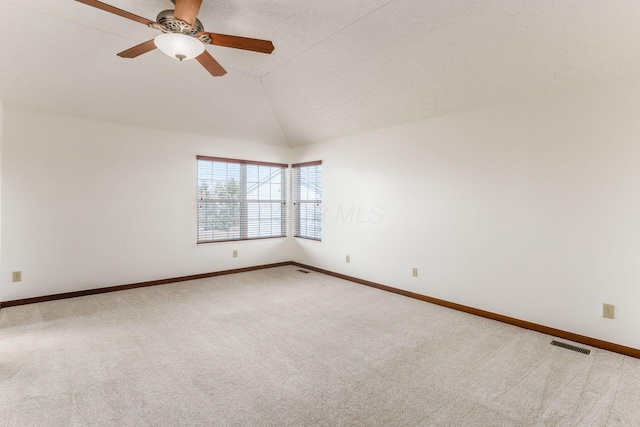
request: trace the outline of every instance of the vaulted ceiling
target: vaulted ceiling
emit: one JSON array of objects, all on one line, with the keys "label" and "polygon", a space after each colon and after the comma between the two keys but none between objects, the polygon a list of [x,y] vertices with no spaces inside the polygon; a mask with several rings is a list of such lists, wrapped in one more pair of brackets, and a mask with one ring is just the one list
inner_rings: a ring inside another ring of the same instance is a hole
[{"label": "vaulted ceiling", "polygon": [[[268,55],[208,45],[207,50],[229,71],[224,77],[213,78],[195,61],[178,62],[155,50],[132,60],[119,58],[115,54],[158,35],[158,31],[71,0],[0,0],[0,98],[5,107],[52,113],[280,145],[296,146],[485,105],[629,75],[640,72],[640,1],[629,0],[204,0],[199,16],[207,31],[272,40],[276,51]],[[174,8],[169,0],[102,0],[107,3],[153,20],[161,10]]]}]

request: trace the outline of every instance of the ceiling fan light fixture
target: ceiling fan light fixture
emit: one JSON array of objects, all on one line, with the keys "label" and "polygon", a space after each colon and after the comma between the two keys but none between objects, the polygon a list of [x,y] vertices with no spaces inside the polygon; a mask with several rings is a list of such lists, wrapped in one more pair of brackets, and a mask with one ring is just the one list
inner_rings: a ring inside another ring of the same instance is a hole
[{"label": "ceiling fan light fixture", "polygon": [[205,48],[202,42],[195,38],[184,34],[176,33],[163,33],[154,38],[154,42],[157,48],[170,57],[180,60],[187,60],[195,58],[204,52]]}]

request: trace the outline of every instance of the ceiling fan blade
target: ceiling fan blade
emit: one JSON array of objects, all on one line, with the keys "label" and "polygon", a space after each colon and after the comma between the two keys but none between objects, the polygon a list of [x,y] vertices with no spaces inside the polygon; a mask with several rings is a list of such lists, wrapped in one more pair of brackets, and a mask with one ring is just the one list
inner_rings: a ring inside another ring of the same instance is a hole
[{"label": "ceiling fan blade", "polygon": [[205,50],[203,53],[196,57],[198,61],[212,76],[216,77],[225,75],[227,73],[225,69]]},{"label": "ceiling fan blade", "polygon": [[117,54],[119,56],[123,58],[134,58],[157,48],[153,39],[146,42],[140,44]]},{"label": "ceiling fan blade", "polygon": [[144,18],[123,10],[96,0],[75,0],[85,4],[117,15],[140,23],[147,25],[154,23],[154,21]]},{"label": "ceiling fan blade", "polygon": [[189,25],[193,25],[195,23],[199,10],[201,6],[202,0],[176,0],[175,3],[174,18],[187,22]]},{"label": "ceiling fan blade", "polygon": [[263,53],[270,54],[274,49],[273,43],[270,41],[222,34],[203,32],[197,35],[208,34],[211,38],[210,44],[232,48],[240,49]]}]

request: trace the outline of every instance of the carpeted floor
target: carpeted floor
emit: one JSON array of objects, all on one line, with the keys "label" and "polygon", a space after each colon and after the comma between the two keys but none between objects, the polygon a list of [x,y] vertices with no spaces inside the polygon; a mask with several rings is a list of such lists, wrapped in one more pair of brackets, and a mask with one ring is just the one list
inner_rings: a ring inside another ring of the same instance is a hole
[{"label": "carpeted floor", "polygon": [[640,360],[596,349],[586,355],[549,345],[554,338],[316,273],[304,274],[291,266],[193,281],[11,308],[0,309],[0,426],[478,426],[640,426]]}]

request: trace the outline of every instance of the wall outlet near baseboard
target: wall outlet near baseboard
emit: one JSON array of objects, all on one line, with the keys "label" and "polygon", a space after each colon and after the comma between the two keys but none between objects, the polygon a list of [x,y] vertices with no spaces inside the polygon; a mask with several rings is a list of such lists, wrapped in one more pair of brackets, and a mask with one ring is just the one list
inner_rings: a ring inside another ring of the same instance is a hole
[{"label": "wall outlet near baseboard", "polygon": [[608,304],[604,303],[606,304],[603,304],[603,312],[602,316],[606,318],[613,319],[614,319],[614,305]]},{"label": "wall outlet near baseboard", "polygon": [[237,250],[233,250],[233,255],[234,259],[236,257],[238,257],[238,252]]},{"label": "wall outlet near baseboard", "polygon": [[418,277],[418,270],[417,268],[413,268],[412,271],[412,276],[414,277]]},{"label": "wall outlet near baseboard", "polygon": [[22,280],[22,276],[21,271],[15,271],[13,272],[12,273],[12,282],[19,282]]},{"label": "wall outlet near baseboard", "polygon": [[346,255],[345,260],[346,263],[350,263],[350,255]]}]

